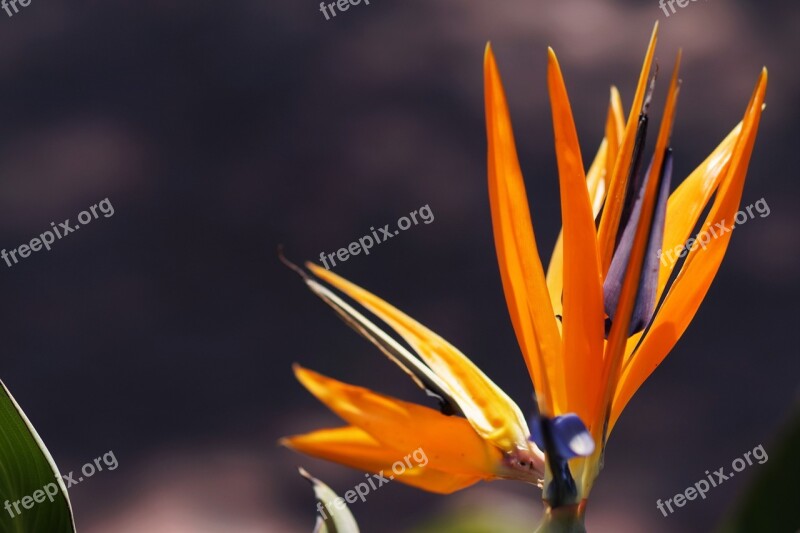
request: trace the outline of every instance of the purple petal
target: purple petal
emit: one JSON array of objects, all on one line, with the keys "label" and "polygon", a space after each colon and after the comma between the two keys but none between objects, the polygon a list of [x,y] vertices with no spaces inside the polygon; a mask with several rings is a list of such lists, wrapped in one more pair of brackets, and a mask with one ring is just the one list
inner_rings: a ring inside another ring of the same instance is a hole
[{"label": "purple petal", "polygon": [[[535,415],[531,424],[531,440],[550,457],[561,461],[580,456],[589,456],[594,450],[594,442],[585,425],[575,413],[569,413],[552,419]],[[548,427],[550,444],[544,437],[545,432],[543,427],[545,423]]]},{"label": "purple petal", "polygon": [[[671,149],[667,149],[658,179],[659,183],[653,217],[649,222],[649,236],[633,312],[630,324],[629,335],[640,331],[649,323],[655,308],[655,300],[658,277],[659,250],[662,246],[665,214],[671,179],[673,158]],[[618,247],[614,255],[603,287],[605,309],[608,316],[613,321],[619,301],[621,291],[641,213],[642,205],[647,184],[652,174],[652,161],[639,187],[629,220],[625,227]]]}]

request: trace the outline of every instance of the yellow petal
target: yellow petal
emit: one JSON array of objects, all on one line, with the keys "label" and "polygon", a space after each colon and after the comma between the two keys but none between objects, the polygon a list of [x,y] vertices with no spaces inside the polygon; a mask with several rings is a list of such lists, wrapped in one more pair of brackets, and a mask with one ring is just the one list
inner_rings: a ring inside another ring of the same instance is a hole
[{"label": "yellow petal", "polygon": [[[482,478],[475,476],[466,476],[438,470],[434,461],[429,458],[424,450],[396,450],[385,446],[357,427],[349,426],[333,429],[323,429],[306,434],[283,438],[281,444],[302,453],[375,474],[383,473],[385,477],[394,476],[394,480],[431,492],[442,494],[449,494],[478,482]],[[403,465],[391,469],[398,461]]]},{"label": "yellow petal", "polygon": [[[665,299],[641,345],[623,371],[615,396],[610,423],[613,425],[624,407],[643,382],[661,362],[688,326],[709,288],[718,270],[732,234],[717,229],[718,237],[710,239],[704,250],[698,246],[690,251],[682,268]],[[736,142],[729,169],[716,194],[715,200],[700,233],[709,232],[717,223],[726,226],[732,224],[741,199],[742,190],[760,119],[767,83],[767,72],[764,68],[746,112],[741,133]]]},{"label": "yellow petal", "polygon": [[[546,281],[551,301],[551,304],[554,314],[559,317],[563,317],[562,297],[563,287],[563,230],[561,230],[555,243],[548,267],[546,277]],[[561,323],[557,321],[559,333],[561,332]],[[605,140],[601,146],[605,147]]]},{"label": "yellow petal", "polygon": [[[662,253],[656,301],[660,300],[669,278],[677,261],[671,261],[670,257],[677,257],[681,250],[675,250],[684,244],[696,225],[699,218],[729,167],[730,160],[736,141],[741,130],[740,122],[705,160],[691,173],[671,195],[668,202],[665,223]],[[626,364],[634,352],[644,332],[640,331],[628,339],[625,354]]]},{"label": "yellow petal", "polygon": [[534,235],[525,188],[519,164],[505,95],[491,47],[487,45],[484,64],[485,103],[487,128],[489,193],[495,244],[504,292],[513,326],[537,395],[540,411],[550,415],[563,413],[566,405],[563,365],[561,358],[561,341]]},{"label": "yellow petal", "polygon": [[395,450],[406,450],[406,454],[421,447],[439,470],[469,477],[492,478],[501,463],[502,455],[499,449],[480,438],[465,419],[452,416],[448,417],[432,409],[379,394],[364,388],[343,383],[295,365],[294,370],[299,381],[315,396],[346,422],[363,430],[381,444]]},{"label": "yellow petal", "polygon": [[595,224],[582,163],[579,143],[565,85],[555,53],[549,48],[548,80],[560,184],[563,232],[564,278],[562,332],[562,354],[567,380],[568,410],[576,413],[587,425],[598,397],[599,385],[597,378],[601,368],[604,331],[604,315],[602,285],[597,254]]},{"label": "yellow petal", "polygon": [[612,175],[609,180],[609,188],[598,232],[598,251],[601,267],[601,273],[605,276],[611,262],[627,186],[627,182],[638,122],[647,86],[648,77],[651,67],[657,40],[658,22],[654,28],[640,75],[637,88]]},{"label": "yellow petal", "polygon": [[518,406],[474,364],[462,353],[439,336],[375,295],[329,271],[309,263],[308,268],[316,275],[343,292],[368,309],[400,334],[431,369],[449,394],[456,402],[479,435],[508,453],[518,448],[530,448],[527,423]]},{"label": "yellow petal", "polygon": [[[677,246],[684,244],[695,227],[700,216],[705,209],[712,195],[727,172],[731,158],[741,127],[741,122],[722,142],[702,164],[672,193],[668,202],[665,223],[663,251],[672,250]],[[664,258],[660,267],[658,297],[662,294],[675,263]]]},{"label": "yellow petal", "polygon": [[619,153],[620,144],[624,133],[625,125],[621,100],[619,93],[616,87],[612,86],[608,113],[606,122],[605,137],[609,144],[607,151],[604,178],[604,192],[600,201],[596,197],[593,201],[594,213],[596,217],[605,199],[605,193],[612,175],[615,163]]},{"label": "yellow petal", "polygon": [[609,143],[605,137],[601,142],[595,157],[586,174],[586,188],[587,188],[591,205],[593,218],[599,214],[605,198],[607,184],[606,179],[606,170],[605,166],[607,162],[609,150]]},{"label": "yellow petal", "polygon": [[413,355],[397,341],[379,328],[371,321],[326,287],[307,276],[305,282],[309,288],[336,312],[342,320],[358,333],[377,347],[391,360],[398,366],[422,389],[430,396],[436,397],[444,406],[449,407],[454,414],[460,411],[457,403],[450,392],[450,387],[445,383],[426,365],[417,357]]}]

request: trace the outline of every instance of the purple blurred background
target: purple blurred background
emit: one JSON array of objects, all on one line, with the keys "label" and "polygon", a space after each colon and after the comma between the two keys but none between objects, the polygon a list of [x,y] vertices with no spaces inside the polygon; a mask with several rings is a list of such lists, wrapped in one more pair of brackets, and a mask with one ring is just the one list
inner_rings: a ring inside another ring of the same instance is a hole
[{"label": "purple blurred background", "polygon": [[[772,213],[740,227],[705,303],[677,347],[631,402],[611,438],[604,471],[593,491],[587,522],[590,532],[707,532],[734,505],[757,466],[665,519],[654,505],[762,443],[769,454],[771,437],[798,398],[797,301],[799,294],[798,132],[797,3],[721,0],[693,2],[666,18],[655,1],[590,0],[478,2],[372,0],[326,21],[316,2],[60,2],[36,0],[11,18],[0,10],[0,247],[12,249],[107,197],[116,211],[10,268],[0,263],[4,308],[1,376],[40,432],[64,472],[113,449],[120,468],[98,474],[70,490],[80,532],[300,532],[312,530],[315,509],[311,491],[294,469],[301,464],[342,493],[364,474],[295,454],[276,445],[278,437],[339,423],[293,380],[292,362],[409,400],[424,400],[400,371],[343,325],[275,257],[278,242],[295,261],[314,260],[428,203],[436,218],[338,266],[335,271],[370,289],[452,341],[528,411],[531,388],[504,303],[492,239],[487,195],[481,61],[486,40],[492,40],[509,99],[541,252],[548,257],[561,223],[545,74],[547,45],[559,53],[587,163],[602,138],[609,86],[617,83],[627,110],[652,24],[661,21],[658,60],[668,70],[679,45],[684,48],[683,84],[675,131],[676,176],[683,179],[740,119],[762,64],[771,69],[767,103],[743,198],[744,206],[764,197]],[[364,531],[409,531],[441,514],[487,504],[532,527],[540,511],[538,488],[496,481],[444,498],[393,483],[352,508]],[[665,84],[663,77],[654,109],[660,110]]]}]

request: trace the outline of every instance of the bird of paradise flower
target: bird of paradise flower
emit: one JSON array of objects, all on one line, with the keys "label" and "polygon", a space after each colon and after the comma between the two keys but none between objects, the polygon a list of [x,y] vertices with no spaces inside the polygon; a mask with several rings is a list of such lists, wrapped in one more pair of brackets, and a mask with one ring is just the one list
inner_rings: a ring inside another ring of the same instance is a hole
[{"label": "bird of paradise flower", "polygon": [[[484,62],[489,194],[495,243],[504,292],[514,330],[535,390],[536,408],[530,427],[518,406],[460,351],[432,331],[368,291],[316,265],[306,264],[317,280],[296,267],[310,289],[336,311],[339,316],[404,370],[422,390],[439,401],[439,410],[396,399],[329,378],[295,365],[298,381],[349,425],[281,439],[284,445],[307,454],[371,472],[382,472],[407,450],[422,447],[430,459],[427,467],[411,469],[397,480],[435,493],[452,493],[482,480],[515,479],[542,486],[545,511],[540,531],[583,531],[586,500],[600,471],[608,437],[629,400],[677,342],[698,309],[723,259],[731,234],[721,234],[702,250],[694,246],[682,264],[658,261],[659,251],[687,243],[703,212],[708,212],[699,232],[732,218],[737,211],[764,103],[768,72],[763,69],[741,122],[670,195],[673,153],[670,140],[679,90],[680,51],[674,67],[653,154],[646,170],[642,165],[654,79],[650,79],[658,32],[657,23],[651,36],[629,115],[625,121],[618,91],[612,87],[604,138],[592,163],[585,172],[567,92],[556,55],[550,48],[547,73],[561,195],[562,228],[546,273],[538,251],[503,87],[491,47],[487,45]],[[415,351],[415,355],[321,282],[342,291],[394,330]]]}]

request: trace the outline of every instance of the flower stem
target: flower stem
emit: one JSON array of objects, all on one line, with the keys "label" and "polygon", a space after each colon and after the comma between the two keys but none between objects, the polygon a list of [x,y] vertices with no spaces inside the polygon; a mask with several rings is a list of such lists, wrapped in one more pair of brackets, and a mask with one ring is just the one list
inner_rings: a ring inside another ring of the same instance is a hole
[{"label": "flower stem", "polygon": [[584,523],[585,508],[586,500],[582,500],[579,504],[562,506],[555,508],[550,507],[545,503],[546,506],[545,513],[540,524],[534,533],[586,533],[586,529]]}]

